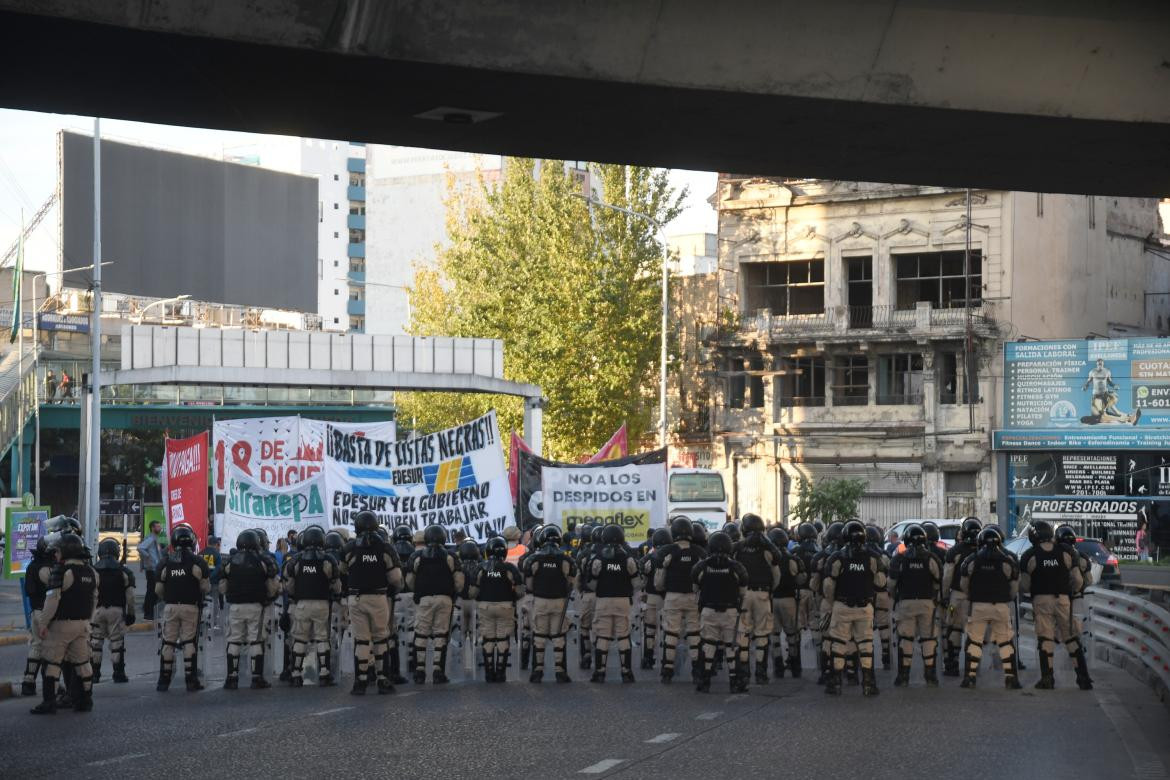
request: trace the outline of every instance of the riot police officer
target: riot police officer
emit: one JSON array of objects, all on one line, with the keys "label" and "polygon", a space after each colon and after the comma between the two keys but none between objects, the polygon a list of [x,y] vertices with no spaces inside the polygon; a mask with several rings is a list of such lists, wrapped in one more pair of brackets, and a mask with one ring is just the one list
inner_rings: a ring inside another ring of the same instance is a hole
[{"label": "riot police officer", "polygon": [[290,684],[294,687],[302,687],[304,683],[304,664],[310,643],[314,643],[317,656],[319,686],[331,686],[335,684],[335,673],[330,664],[331,647],[330,638],[332,619],[331,611],[334,600],[341,592],[338,562],[325,552],[325,532],[318,525],[305,528],[298,541],[298,553],[286,562],[284,588],[292,604],[291,611],[292,664]]},{"label": "riot police officer", "polygon": [[464,575],[464,583],[462,589],[458,595],[458,602],[460,609],[459,618],[460,630],[463,644],[474,648],[476,639],[475,632],[477,615],[478,611],[475,598],[470,595],[470,590],[475,581],[480,566],[484,559],[479,546],[475,541],[469,539],[460,543],[457,548],[459,563]]},{"label": "riot police officer", "polygon": [[[788,550],[789,538],[784,528],[776,527],[768,530],[768,538],[778,552],[780,579],[772,593],[773,627],[773,664],[775,676],[782,679],[786,665],[794,679],[801,676],[800,626],[798,620],[798,595],[805,585],[807,578],[802,559]],[[781,641],[781,632],[787,644],[787,657],[785,658]]]},{"label": "riot police officer", "polygon": [[768,647],[773,627],[772,593],[780,582],[780,552],[765,536],[765,523],[759,515],[747,513],[741,519],[742,538],[733,542],[732,559],[743,565],[748,573],[747,593],[740,608],[736,641],[738,648],[734,674],[740,679],[739,687],[746,689],[750,662],[754,656],[755,680],[759,685],[769,682],[768,667]]},{"label": "riot police officer", "polygon": [[596,595],[591,579],[592,564],[594,556],[601,549],[603,525],[585,525],[582,534],[586,529],[590,535],[584,537],[578,551],[576,563],[579,575],[576,585],[578,601],[578,622],[579,668],[585,670],[590,669],[592,658],[593,634],[592,626],[596,607]]},{"label": "riot police officer", "polygon": [[657,643],[659,623],[665,595],[654,583],[656,571],[657,550],[669,544],[672,540],[669,529],[659,528],[654,530],[651,539],[651,544],[640,564],[640,568],[644,585],[642,619],[643,640],[641,669],[653,669],[655,662],[655,650]]},{"label": "riot police officer", "polygon": [[708,534],[707,529],[704,523],[699,521],[692,521],[692,536],[690,542],[691,546],[698,548],[700,559],[707,556]]},{"label": "riot police officer", "polygon": [[223,688],[235,691],[238,687],[240,660],[244,646],[248,647],[252,670],[252,688],[267,688],[272,686],[264,677],[264,661],[263,626],[265,605],[272,602],[278,592],[277,571],[274,562],[261,553],[261,536],[254,530],[241,531],[236,540],[236,550],[224,565],[219,587],[231,606],[229,612],[229,627],[226,642],[227,673]]},{"label": "riot police officer", "polygon": [[888,588],[893,597],[898,637],[898,671],[894,681],[895,686],[908,685],[914,650],[914,642],[918,642],[924,666],[924,680],[929,687],[936,687],[938,683],[935,665],[937,643],[935,620],[942,577],[942,562],[927,549],[928,541],[924,528],[915,523],[904,531],[905,550],[894,557],[890,564]]},{"label": "riot police officer", "polygon": [[990,639],[998,645],[1004,672],[1005,688],[1020,689],[1016,670],[1013,634],[1009,605],[1016,597],[1019,586],[1019,570],[1014,559],[1002,549],[1002,538],[996,529],[985,529],[979,535],[977,552],[966,557],[959,568],[960,574],[959,589],[970,602],[969,616],[965,629],[967,634],[965,675],[960,687],[973,689],[981,659],[983,639],[990,628]]},{"label": "riot police officer", "polygon": [[1082,578],[1080,590],[1070,590],[1071,616],[1067,627],[1061,622],[1057,622],[1056,641],[1063,640],[1077,670],[1077,684],[1083,690],[1091,690],[1092,686],[1084,651],[1080,641],[1084,629],[1078,614],[1083,614],[1083,609],[1085,590],[1094,584],[1091,559],[1076,546],[1077,536],[1073,528],[1067,525],[1063,525],[1056,529],[1056,538],[1058,543],[1066,547],[1075,558]]},{"label": "riot police officer", "polygon": [[[697,672],[694,676],[697,692],[708,692],[715,667],[715,658],[721,648],[734,641],[738,613],[747,592],[750,574],[742,564],[732,558],[733,547],[730,536],[723,532],[715,532],[708,540],[708,555],[691,569],[691,580],[698,595],[697,601],[700,612],[700,630],[701,642]],[[729,676],[731,693],[739,693],[747,690],[747,675],[733,672]]]},{"label": "riot police officer", "polygon": [[414,639],[412,647],[413,663],[413,680],[418,685],[426,682],[426,652],[429,640],[435,651],[432,681],[435,685],[449,682],[445,670],[455,595],[463,590],[464,574],[458,559],[446,549],[447,535],[443,526],[431,525],[424,530],[424,548],[415,552],[408,563],[406,581],[413,594],[416,609]]},{"label": "riot police officer", "polygon": [[831,642],[832,674],[826,685],[826,694],[837,694],[841,693],[841,679],[851,644],[857,648],[862,678],[862,694],[868,696],[878,695],[874,672],[873,643],[873,606],[875,594],[886,586],[886,575],[880,558],[868,547],[864,524],[852,519],[842,530],[844,546],[830,558],[824,568],[822,614],[828,616],[828,631]]},{"label": "riot police officer", "polygon": [[622,683],[634,683],[632,668],[632,648],[630,638],[630,610],[634,589],[634,583],[639,571],[637,562],[625,546],[624,532],[619,525],[607,525],[601,528],[600,550],[595,549],[591,562],[591,578],[596,596],[593,631],[595,637],[593,682],[603,683],[605,679],[609,648],[616,642],[620,660]]},{"label": "riot police officer", "polygon": [[56,562],[49,573],[44,605],[32,628],[41,639],[41,652],[43,661],[42,702],[31,710],[32,714],[54,714],[57,708],[56,684],[61,674],[62,664],[71,664],[73,669],[69,694],[74,710],[86,712],[92,710],[92,670],[90,662],[89,634],[97,587],[97,574],[88,562],[90,556],[80,536],[73,533],[63,533],[55,542]]},{"label": "riot police officer", "polygon": [[44,667],[41,639],[36,627],[37,621],[44,606],[50,574],[55,562],[55,552],[48,548],[45,537],[41,537],[32,551],[31,559],[26,569],[24,577],[24,591],[28,599],[31,612],[28,648],[26,656],[26,666],[22,682],[21,693],[25,696],[36,695],[36,679],[41,673]]},{"label": "riot police officer", "polygon": [[959,676],[959,651],[962,641],[963,629],[968,617],[968,600],[967,595],[960,586],[961,565],[965,559],[976,551],[981,525],[977,518],[969,517],[962,522],[957,541],[946,553],[943,576],[942,597],[945,608],[944,675],[949,676]]},{"label": "riot police officer", "polygon": [[186,688],[191,693],[203,688],[198,678],[197,655],[197,634],[199,626],[199,612],[205,596],[210,591],[209,574],[206,562],[195,554],[197,540],[191,527],[180,525],[173,529],[171,539],[172,550],[158,567],[155,577],[155,593],[164,603],[160,667],[156,690],[166,692],[171,681],[176,651],[183,652]]},{"label": "riot police officer", "polygon": [[1083,585],[1083,578],[1074,551],[1055,540],[1052,526],[1043,520],[1032,524],[1036,542],[1022,556],[1019,563],[1019,586],[1021,591],[1031,595],[1041,676],[1035,687],[1039,689],[1054,689],[1054,649],[1058,634],[1068,637],[1068,650],[1077,666],[1077,682],[1084,688],[1083,680],[1088,677],[1083,651],[1079,645],[1079,635],[1072,637],[1071,593],[1079,593]]},{"label": "riot police officer", "polygon": [[672,542],[656,550],[655,588],[665,593],[662,615],[664,643],[661,677],[663,684],[673,681],[679,643],[684,637],[692,660],[692,678],[698,678],[700,671],[698,649],[700,634],[698,605],[691,575],[693,568],[704,556],[691,543],[693,532],[691,520],[684,516],[675,516],[671,521]]},{"label": "riot police officer", "polygon": [[824,603],[831,607],[831,602],[824,602],[823,584],[827,566],[831,558],[839,550],[844,523],[834,521],[825,528],[822,535],[824,540],[823,547],[813,556],[809,569],[809,586],[812,604],[811,615],[814,645],[818,648],[818,665],[819,673],[817,684],[823,685],[827,683],[832,671],[832,641],[825,630],[829,623],[830,614],[820,608]]},{"label": "riot police officer", "polygon": [[364,509],[353,516],[355,538],[347,543],[341,570],[347,577],[348,596],[347,603],[354,648],[355,677],[351,695],[364,695],[370,681],[376,680],[378,694],[392,694],[395,689],[385,673],[384,658],[389,649],[389,639],[391,631],[388,595],[396,591],[403,584],[402,567],[394,551],[377,532],[379,521],[373,512]]},{"label": "riot police officer", "polygon": [[[891,616],[892,601],[890,593],[884,589],[878,591],[875,597],[874,612],[874,627],[878,632],[881,645],[881,658],[883,669],[889,669],[891,665],[892,637]],[[883,567],[888,571],[890,563],[890,557],[886,554],[883,543],[883,533],[876,525],[870,524],[866,526],[867,543],[872,551],[881,559]]]},{"label": "riot police officer", "polygon": [[[813,595],[810,582],[813,572],[813,562],[820,550],[816,543],[817,533],[815,528],[811,523],[803,522],[796,527],[797,542],[791,553],[800,561],[804,576],[803,584],[797,589],[797,624],[798,640],[803,630],[809,630],[813,641],[813,646],[819,650],[821,639],[818,619],[816,619],[817,599]],[[801,668],[799,665],[793,672],[794,676],[800,676]]]},{"label": "riot police officer", "polygon": [[[400,646],[405,645],[408,649],[408,671],[412,676],[414,671],[410,664],[413,659],[413,654],[409,649],[413,644],[414,604],[412,595],[404,583],[396,594],[392,614],[394,618],[388,650],[391,670],[390,679],[395,684],[406,683],[406,678],[401,675],[401,657]],[[392,546],[396,556],[404,565],[414,553],[413,533],[410,526],[403,524],[395,527],[392,538]]]},{"label": "riot police officer", "polygon": [[499,683],[506,682],[510,651],[510,638],[516,627],[515,604],[524,592],[523,579],[518,568],[507,560],[507,541],[501,537],[492,537],[486,544],[487,560],[479,565],[468,591],[471,599],[476,603],[478,632],[481,638],[483,662],[486,682]]},{"label": "riot police officer", "polygon": [[567,606],[571,583],[577,574],[576,565],[572,557],[561,550],[562,537],[556,526],[544,526],[536,543],[540,546],[526,557],[522,571],[525,577],[527,590],[533,597],[532,613],[534,652],[530,682],[537,683],[542,681],[546,646],[550,641],[553,646],[557,683],[567,683],[571,681],[567,674],[566,661]]},{"label": "riot police officer", "polygon": [[134,609],[135,579],[131,570],[120,562],[121,546],[116,539],[106,539],[98,544],[98,561],[93,565],[98,577],[98,600],[91,623],[90,649],[94,684],[100,681],[104,641],[109,640],[114,683],[128,683],[128,678],[125,673],[125,641],[126,625],[134,623]]}]

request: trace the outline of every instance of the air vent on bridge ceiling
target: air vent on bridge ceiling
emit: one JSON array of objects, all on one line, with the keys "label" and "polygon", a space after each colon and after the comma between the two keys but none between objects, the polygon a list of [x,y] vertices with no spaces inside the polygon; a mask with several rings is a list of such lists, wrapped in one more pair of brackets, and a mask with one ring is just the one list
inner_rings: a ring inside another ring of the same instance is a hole
[{"label": "air vent on bridge ceiling", "polygon": [[445,106],[441,106],[415,115],[414,118],[436,121],[452,124],[476,124],[503,116],[501,112],[494,112]]}]

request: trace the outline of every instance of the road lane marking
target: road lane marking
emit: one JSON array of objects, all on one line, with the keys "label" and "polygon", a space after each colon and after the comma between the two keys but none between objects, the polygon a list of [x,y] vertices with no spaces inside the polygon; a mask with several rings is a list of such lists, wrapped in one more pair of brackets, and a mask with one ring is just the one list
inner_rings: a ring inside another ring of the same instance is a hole
[{"label": "road lane marking", "polygon": [[354,709],[354,706],[345,706],[347,707],[342,707],[330,709],[322,711],[311,713],[311,715],[316,716],[322,716],[336,713]]},{"label": "road lane marking", "polygon": [[215,736],[222,738],[236,736],[258,731],[258,727],[250,727],[234,731],[219,734]]},{"label": "road lane marking", "polygon": [[747,694],[734,694],[724,699],[725,703],[730,703],[744,699],[748,698]]},{"label": "road lane marking", "polygon": [[682,735],[679,733],[663,733],[645,741],[647,744],[660,744],[670,742]]},{"label": "road lane marking", "polygon": [[713,712],[707,712],[697,715],[695,719],[700,720],[713,720],[721,715],[723,713],[720,711],[715,711]]},{"label": "road lane marking", "polygon": [[131,760],[149,755],[148,753],[138,753],[134,754],[127,754],[122,756],[90,762],[85,765],[89,766],[103,766]]},{"label": "road lane marking", "polygon": [[601,774],[628,760],[622,759],[606,759],[596,763],[579,771],[579,773],[586,774]]}]

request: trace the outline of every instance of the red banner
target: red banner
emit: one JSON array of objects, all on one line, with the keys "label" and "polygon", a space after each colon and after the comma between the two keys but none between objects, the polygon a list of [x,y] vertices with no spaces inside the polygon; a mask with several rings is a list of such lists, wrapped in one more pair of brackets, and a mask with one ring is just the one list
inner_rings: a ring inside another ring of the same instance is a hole
[{"label": "red banner", "polygon": [[[626,424],[623,424],[618,430],[597,453],[582,462],[591,464],[623,458],[628,456],[628,436]],[[531,453],[531,449],[527,444],[516,432],[512,430],[510,440],[509,464],[508,468],[510,485],[514,503],[518,500],[519,490],[519,476],[518,467],[520,451]]]},{"label": "red banner", "polygon": [[208,434],[206,431],[195,436],[183,439],[165,439],[165,463],[163,485],[164,504],[168,521],[168,530],[179,524],[185,524],[192,528],[198,538],[200,549],[206,545],[208,530]]},{"label": "red banner", "polygon": [[624,423],[619,429],[596,454],[584,462],[590,464],[619,459],[628,456],[628,437],[626,425]]}]

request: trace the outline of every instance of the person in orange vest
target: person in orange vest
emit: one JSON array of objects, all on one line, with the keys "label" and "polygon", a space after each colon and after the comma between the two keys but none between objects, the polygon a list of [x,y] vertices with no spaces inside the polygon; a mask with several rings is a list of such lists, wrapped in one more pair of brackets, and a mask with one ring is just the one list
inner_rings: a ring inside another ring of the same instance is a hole
[{"label": "person in orange vest", "polygon": [[[531,593],[526,591],[517,602],[517,620],[520,637],[520,669],[528,670],[532,652],[532,627],[531,618],[533,599]],[[518,527],[510,525],[503,529],[502,534],[507,546],[505,562],[514,565],[522,572],[523,562],[529,551],[527,545],[521,544],[521,533]]]}]

